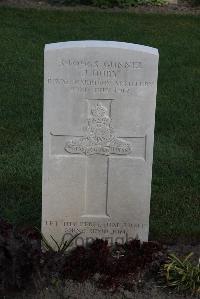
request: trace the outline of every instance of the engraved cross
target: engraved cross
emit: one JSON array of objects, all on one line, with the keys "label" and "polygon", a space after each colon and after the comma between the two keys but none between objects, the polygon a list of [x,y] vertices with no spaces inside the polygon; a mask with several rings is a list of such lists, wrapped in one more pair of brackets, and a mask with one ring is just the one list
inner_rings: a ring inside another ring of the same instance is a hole
[{"label": "engraved cross", "polygon": [[[64,148],[65,152],[72,154],[82,154],[86,156],[86,165],[85,188],[85,198],[84,209],[82,217],[94,217],[109,218],[108,203],[109,183],[109,169],[110,159],[118,157],[127,157],[134,151],[134,147],[131,142],[134,137],[116,137],[112,125],[111,113],[112,109],[112,100],[88,100],[88,114],[86,132],[84,136],[73,136],[72,139],[66,142]],[[100,102],[107,101],[106,106],[105,106]],[[145,137],[141,137],[140,139],[145,139]]]}]

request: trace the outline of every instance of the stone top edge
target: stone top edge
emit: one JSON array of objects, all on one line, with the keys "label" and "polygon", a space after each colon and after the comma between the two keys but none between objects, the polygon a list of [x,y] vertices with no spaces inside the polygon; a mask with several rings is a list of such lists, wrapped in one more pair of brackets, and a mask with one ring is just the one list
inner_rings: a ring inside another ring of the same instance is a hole
[{"label": "stone top edge", "polygon": [[57,50],[61,49],[78,48],[96,47],[103,48],[113,48],[120,49],[133,50],[150,54],[156,55],[158,56],[159,54],[157,49],[152,47],[136,44],[123,42],[111,41],[106,41],[90,40],[86,40],[84,41],[72,41],[55,43],[47,44],[45,46],[45,51]]}]

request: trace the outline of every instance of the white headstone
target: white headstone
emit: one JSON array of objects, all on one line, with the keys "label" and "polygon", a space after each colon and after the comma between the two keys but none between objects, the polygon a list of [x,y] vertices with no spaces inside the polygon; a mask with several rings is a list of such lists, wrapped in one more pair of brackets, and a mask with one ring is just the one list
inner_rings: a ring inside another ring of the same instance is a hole
[{"label": "white headstone", "polygon": [[44,61],[44,117],[43,172],[42,225],[42,231],[48,240],[51,235],[59,242],[64,234],[67,240],[79,231],[83,233],[76,239],[76,244],[83,244],[97,238],[107,239],[109,243],[124,242],[136,237],[143,241],[148,240],[151,186],[154,133],[157,81],[158,55],[157,49],[139,45],[127,43],[106,41],[77,41],[51,44],[46,45]]}]

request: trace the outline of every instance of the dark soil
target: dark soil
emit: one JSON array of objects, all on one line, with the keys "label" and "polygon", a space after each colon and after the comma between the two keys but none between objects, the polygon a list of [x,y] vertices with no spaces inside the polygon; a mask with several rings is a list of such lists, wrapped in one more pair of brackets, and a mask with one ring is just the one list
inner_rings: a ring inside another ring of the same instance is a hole
[{"label": "dark soil", "polygon": [[[115,298],[149,298],[147,297],[133,297],[136,292],[150,294],[154,294],[152,298],[181,298],[179,297],[162,297],[169,294],[170,290],[159,292],[157,290],[158,285],[164,285],[164,279],[161,274],[161,267],[166,261],[169,252],[174,252],[181,256],[187,254],[192,251],[195,253],[194,258],[195,264],[199,257],[200,244],[192,245],[175,245],[168,247],[157,242],[144,242],[142,243],[138,240],[134,240],[124,244],[116,244],[110,247],[106,241],[98,239],[86,247],[78,246],[64,254],[61,252],[56,252],[50,249],[49,251],[42,251],[41,246],[41,234],[31,228],[22,229],[16,228],[3,220],[0,220],[0,291],[3,297],[0,298],[10,298],[10,293],[12,298],[20,291],[20,297],[15,298],[28,298],[27,294],[31,294],[30,290],[36,289],[43,294],[43,297],[38,293],[37,297],[29,297],[32,298],[88,298],[86,297],[70,297],[68,292],[67,297],[56,297],[59,290],[65,293],[66,285],[71,281],[71,288],[76,290],[76,285],[81,284],[89,283],[89,287],[88,291],[92,297],[91,292],[104,292],[106,289],[109,295],[110,292],[123,296]],[[101,294],[99,298],[110,298],[105,297]],[[49,290],[55,295],[50,296]],[[24,291],[26,297],[21,297]],[[47,295],[44,296],[44,289]]]},{"label": "dark soil", "polygon": [[75,11],[98,11],[119,12],[123,11],[137,13],[147,13],[170,14],[194,14],[192,15],[200,14],[200,6],[192,6],[189,2],[180,0],[177,4],[168,4],[159,6],[143,5],[127,8],[117,8],[119,7],[102,9],[100,8],[81,5],[77,6],[61,6],[51,5],[46,2],[48,1],[30,0],[0,0],[0,6],[10,6],[22,8],[31,8],[56,10]]},{"label": "dark soil", "polygon": [[111,290],[105,290],[95,287],[94,281],[92,279],[81,283],[70,280],[67,280],[62,282],[58,282],[56,286],[49,286],[41,290],[38,288],[36,293],[30,290],[26,290],[25,292],[21,292],[17,294],[11,294],[3,299],[89,299],[93,298],[98,299],[196,299],[200,298],[199,297],[186,294],[178,294],[169,289],[164,288],[152,281],[145,285],[145,288],[132,291],[126,290],[121,288],[114,292]]}]

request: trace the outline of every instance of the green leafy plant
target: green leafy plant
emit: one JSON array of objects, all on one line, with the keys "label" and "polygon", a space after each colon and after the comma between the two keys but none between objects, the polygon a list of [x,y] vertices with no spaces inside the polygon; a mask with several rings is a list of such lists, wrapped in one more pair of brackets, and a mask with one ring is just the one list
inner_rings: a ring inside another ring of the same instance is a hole
[{"label": "green leafy plant", "polygon": [[194,253],[190,253],[184,258],[180,258],[178,257],[174,254],[170,254],[168,258],[168,262],[163,266],[163,271],[167,281],[168,286],[176,288],[177,290],[184,291],[190,291],[194,294],[200,294],[200,262],[196,265],[193,264],[190,260],[190,259],[193,254]]},{"label": "green leafy plant", "polygon": [[65,238],[66,234],[64,234],[59,244],[51,234],[50,237],[52,239],[53,243],[56,246],[51,245],[49,241],[45,238],[43,234],[41,232],[41,239],[43,247],[48,251],[53,252],[57,252],[61,254],[65,253],[67,249],[71,246],[72,242],[83,232],[79,232],[73,236],[68,240],[65,240]]}]

